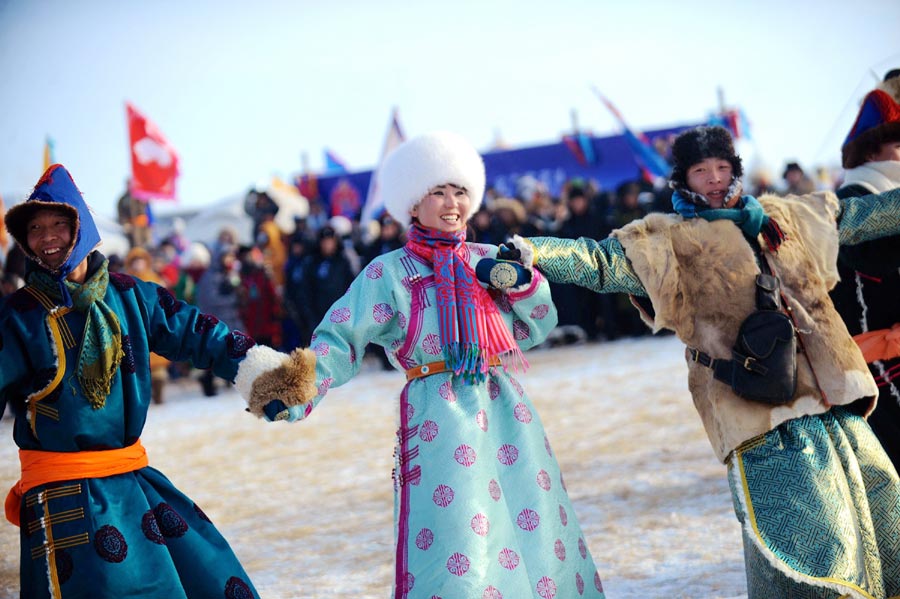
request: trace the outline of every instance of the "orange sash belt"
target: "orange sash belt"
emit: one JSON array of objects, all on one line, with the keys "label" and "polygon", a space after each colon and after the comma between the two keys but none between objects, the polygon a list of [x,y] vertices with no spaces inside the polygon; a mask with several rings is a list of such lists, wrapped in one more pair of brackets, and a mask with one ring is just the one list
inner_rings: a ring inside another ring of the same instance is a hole
[{"label": "orange sash belt", "polygon": [[859,334],[853,337],[860,349],[867,363],[900,357],[900,322],[894,325],[889,329],[882,329]]},{"label": "orange sash belt", "polygon": [[33,450],[18,450],[21,466],[21,478],[10,490],[5,501],[6,518],[16,526],[20,525],[19,517],[22,498],[32,488],[49,483],[88,478],[101,478],[134,471],[149,465],[145,449],[139,439],[133,445],[119,449],[95,451],[67,452],[53,452]]}]

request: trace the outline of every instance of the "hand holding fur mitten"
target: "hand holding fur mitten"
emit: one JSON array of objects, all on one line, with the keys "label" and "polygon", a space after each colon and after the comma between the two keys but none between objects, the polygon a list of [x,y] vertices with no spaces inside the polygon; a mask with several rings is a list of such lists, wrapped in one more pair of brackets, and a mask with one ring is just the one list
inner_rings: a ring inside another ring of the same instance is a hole
[{"label": "hand holding fur mitten", "polygon": [[297,421],[302,415],[302,407],[318,394],[315,384],[315,354],[307,348],[297,348],[289,355],[265,346],[258,345],[249,350],[244,360],[240,363],[235,382],[236,387],[248,405],[248,411],[261,418],[272,421],[277,420]]},{"label": "hand holding fur mitten", "polygon": [[498,259],[515,260],[524,266],[528,271],[532,271],[535,261],[535,250],[533,245],[519,235],[515,236],[500,246],[501,250],[498,253]]}]

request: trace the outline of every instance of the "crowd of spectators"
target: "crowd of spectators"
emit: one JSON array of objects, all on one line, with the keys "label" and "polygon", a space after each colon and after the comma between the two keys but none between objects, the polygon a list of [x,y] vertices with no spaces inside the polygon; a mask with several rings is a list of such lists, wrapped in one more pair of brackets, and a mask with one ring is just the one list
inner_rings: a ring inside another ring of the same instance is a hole
[{"label": "crowd of spectators", "polygon": [[[109,255],[109,271],[121,271],[166,285],[178,299],[185,300],[263,343],[286,351],[309,344],[312,332],[333,302],[343,294],[357,274],[377,256],[400,247],[405,243],[404,231],[387,213],[364,226],[343,216],[328,217],[326,206],[312,197],[308,217],[294,219],[294,231],[286,233],[274,222],[278,206],[265,192],[249,191],[243,206],[252,221],[252,245],[239,245],[239,231],[226,225],[212,243],[190,242],[180,229],[159,240],[151,231],[131,226],[136,222],[131,210],[119,215],[133,248],[124,256]],[[671,211],[671,190],[655,188],[643,180],[627,181],[613,190],[600,190],[591,181],[569,179],[554,198],[539,181],[526,177],[519,182],[516,197],[503,197],[489,188],[481,209],[470,220],[469,241],[499,245],[514,235],[603,238],[615,229],[652,211]],[[551,345],[599,341],[649,334],[625,296],[596,294],[575,286],[553,284],[552,290],[559,314],[559,325],[546,341]],[[24,285],[25,258],[12,243],[5,255],[0,297]],[[153,400],[161,403],[166,379],[192,376],[187,364],[170,364],[161,358],[153,363]],[[209,371],[194,373],[207,397],[215,395],[220,384]],[[802,185],[812,184],[796,164],[788,164],[784,174],[785,182],[793,187],[800,171]],[[751,181],[749,192],[759,193],[771,188],[770,180]],[[391,366],[380,348],[368,353],[386,369]]]}]

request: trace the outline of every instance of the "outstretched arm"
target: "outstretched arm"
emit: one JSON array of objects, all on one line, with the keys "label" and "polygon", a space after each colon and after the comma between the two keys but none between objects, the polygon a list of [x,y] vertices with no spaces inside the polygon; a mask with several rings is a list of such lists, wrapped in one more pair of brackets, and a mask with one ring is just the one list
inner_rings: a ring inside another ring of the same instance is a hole
[{"label": "outstretched arm", "polygon": [[534,254],[533,263],[551,282],[574,284],[590,289],[598,293],[624,293],[645,297],[647,293],[633,269],[620,242],[611,236],[599,241],[584,237],[577,239],[564,239],[552,237],[541,237],[523,238],[516,236],[512,242],[517,247],[524,245],[530,246]]},{"label": "outstretched arm", "polygon": [[881,194],[847,198],[840,200],[840,212],[837,218],[840,245],[854,245],[867,241],[887,236],[900,235],[900,189],[895,189]]}]

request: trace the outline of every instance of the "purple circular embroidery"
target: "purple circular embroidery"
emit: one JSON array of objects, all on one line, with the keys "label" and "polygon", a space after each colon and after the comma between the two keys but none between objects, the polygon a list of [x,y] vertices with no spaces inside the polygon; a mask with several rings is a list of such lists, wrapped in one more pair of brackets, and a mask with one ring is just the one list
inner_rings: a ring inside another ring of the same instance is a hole
[{"label": "purple circular embroidery", "polygon": [[490,496],[494,501],[498,501],[501,497],[502,493],[501,488],[499,484],[496,480],[492,479],[489,483],[488,487]]},{"label": "purple circular embroidery", "polygon": [[488,429],[488,417],[486,411],[482,408],[476,415],[476,422],[479,427],[486,433]]},{"label": "purple circular embroidery", "polygon": [[483,592],[482,599],[503,599],[503,595],[497,588],[490,584]]},{"label": "purple circular embroidery", "polygon": [[405,329],[407,325],[407,319],[405,315],[401,312],[398,312],[397,317],[398,315],[398,325],[401,329]]},{"label": "purple circular embroidery", "polygon": [[159,305],[163,308],[167,318],[170,318],[180,310],[184,304],[175,298],[175,296],[167,289],[163,287],[157,287],[157,292]]},{"label": "purple circular embroidery", "polygon": [[193,508],[196,514],[203,520],[211,524],[211,520],[209,518],[201,508],[195,503],[194,502]]},{"label": "purple circular embroidery", "polygon": [[101,558],[111,563],[121,563],[127,556],[128,547],[124,537],[113,525],[104,525],[95,533],[94,540],[94,546],[96,551]]},{"label": "purple circular embroidery", "polygon": [[539,320],[544,318],[549,313],[549,309],[548,305],[544,304],[540,304],[533,309],[530,316],[533,319]]},{"label": "purple circular embroidery", "polygon": [[165,503],[160,503],[154,509],[154,514],[160,530],[164,537],[171,538],[177,538],[182,536],[188,531],[188,526],[185,520],[169,505]]},{"label": "purple circular embroidery", "polygon": [[475,534],[483,537],[488,535],[490,527],[489,521],[486,515],[482,513],[478,513],[470,520],[470,526]]},{"label": "purple circular embroidery", "polygon": [[121,338],[123,354],[120,364],[123,373],[128,374],[134,374],[136,371],[136,366],[135,359],[131,342],[129,335],[125,335]]},{"label": "purple circular embroidery", "polygon": [[408,421],[412,420],[415,414],[415,407],[411,404],[407,404],[406,409],[407,421]]},{"label": "purple circular embroidery", "polygon": [[544,576],[538,580],[536,588],[538,595],[543,599],[553,599],[556,597],[557,587],[555,583],[551,578]]},{"label": "purple circular embroidery", "polygon": [[373,308],[373,317],[376,322],[380,324],[383,324],[391,319],[394,314],[393,308],[388,303],[378,303]]},{"label": "purple circular embroidery", "polygon": [[514,411],[514,417],[520,422],[527,424],[531,422],[533,418],[532,414],[530,410],[526,404],[520,402],[515,406]]},{"label": "purple circular embroidery", "polygon": [[553,454],[552,451],[549,440],[545,434],[544,441],[544,445],[548,455],[552,457]]},{"label": "purple circular embroidery", "polygon": [[428,528],[424,528],[417,534],[415,542],[416,547],[424,551],[429,549],[433,543],[434,539],[434,535],[432,531]]},{"label": "purple circular embroidery", "polygon": [[219,319],[213,315],[200,313],[197,317],[194,327],[194,331],[199,334],[203,334],[214,328],[219,323]]},{"label": "purple circular embroidery", "polygon": [[512,310],[512,304],[507,294],[503,294],[496,298],[495,302],[499,310],[505,313],[510,313]]},{"label": "purple circular embroidery", "polygon": [[497,455],[498,460],[503,464],[509,466],[513,465],[517,461],[519,454],[517,447],[511,444],[504,444],[499,449]]},{"label": "purple circular embroidery", "polygon": [[579,537],[578,542],[578,546],[579,552],[582,558],[586,560],[587,554],[587,548],[583,538]]},{"label": "purple circular embroidery", "polygon": [[429,420],[425,420],[420,427],[419,431],[419,435],[422,440],[426,442],[431,442],[439,435],[439,427],[436,422]]},{"label": "purple circular embroidery", "polygon": [[433,502],[440,507],[446,507],[450,505],[454,499],[454,492],[451,487],[441,484],[435,490],[433,494]]},{"label": "purple circular embroidery", "polygon": [[513,570],[518,566],[520,559],[517,553],[513,550],[509,548],[503,548],[499,554],[498,561],[502,567],[508,570]]},{"label": "purple circular embroidery", "polygon": [[332,323],[342,323],[346,322],[350,319],[351,313],[349,308],[345,307],[340,307],[342,308],[337,308],[332,311],[329,318]]},{"label": "purple circular embroidery", "polygon": [[413,589],[415,585],[415,578],[413,574],[409,572],[406,572],[403,579],[401,583],[402,589],[407,593]]},{"label": "purple circular embroidery", "polygon": [[122,273],[109,273],[109,280],[118,291],[126,291],[134,288],[136,285],[134,278],[129,275]]},{"label": "purple circular embroidery", "polygon": [[370,279],[377,279],[382,277],[383,273],[383,264],[380,262],[374,262],[366,268],[366,276]]},{"label": "purple circular embroidery", "polygon": [[576,581],[576,587],[578,591],[579,595],[583,595],[585,586],[584,581],[580,573],[576,573],[575,577]]},{"label": "purple circular embroidery", "polygon": [[314,352],[318,357],[322,357],[327,356],[330,351],[330,347],[328,343],[324,342],[316,344],[314,348]]},{"label": "purple circular embroidery", "polygon": [[513,328],[514,336],[516,340],[521,341],[529,338],[531,334],[529,325],[523,321],[516,319],[513,323]]},{"label": "purple circular embroidery", "polygon": [[541,469],[537,474],[536,481],[539,487],[545,491],[549,491],[551,487],[551,480],[549,474],[545,470]]},{"label": "purple circular embroidery", "polygon": [[70,554],[63,549],[55,549],[55,561],[57,572],[58,582],[61,584],[66,582],[70,579],[74,569],[74,563]]},{"label": "purple circular embroidery", "polygon": [[355,364],[357,359],[357,355],[356,352],[355,347],[351,345],[349,351],[349,361],[351,364]]},{"label": "purple circular embroidery", "polygon": [[603,587],[601,579],[598,571],[595,571],[594,576],[594,585],[595,587],[598,592],[603,592]]},{"label": "purple circular embroidery", "polygon": [[491,380],[489,383],[489,395],[491,400],[495,400],[499,396],[500,392],[500,387],[495,381]]},{"label": "purple circular embroidery", "polygon": [[447,401],[451,403],[455,402],[457,398],[455,392],[452,388],[450,381],[446,381],[441,384],[438,391],[440,396]]},{"label": "purple circular embroidery", "polygon": [[559,507],[559,513],[561,524],[566,527],[568,522],[567,513],[565,509],[561,504]]},{"label": "purple circular embroidery", "polygon": [[424,352],[429,355],[438,355],[441,351],[439,336],[430,332],[425,337],[422,343],[422,347]]},{"label": "purple circular embroidery", "polygon": [[522,386],[515,378],[511,376],[509,380],[510,380],[511,385],[515,388],[519,396],[522,396],[524,393]]},{"label": "purple circular embroidery", "polygon": [[320,384],[317,390],[319,395],[323,395],[327,392],[334,381],[333,377],[326,377]]},{"label": "purple circular embroidery", "polygon": [[523,530],[530,532],[535,530],[540,525],[540,517],[536,511],[526,508],[518,514],[516,521],[518,526]]},{"label": "purple circular embroidery", "polygon": [[469,446],[464,444],[457,447],[454,453],[454,459],[461,465],[465,467],[470,467],[476,462],[476,452]]},{"label": "purple circular embroidery", "polygon": [[459,552],[455,552],[448,558],[446,567],[450,573],[460,577],[466,574],[470,567],[470,562],[467,556]]},{"label": "purple circular embroidery", "polygon": [[561,539],[556,539],[554,546],[554,550],[555,554],[560,561],[565,561],[566,557],[566,551],[564,543]]},{"label": "purple circular embroidery", "polygon": [[238,577],[232,576],[227,581],[225,586],[224,593],[226,599],[256,599],[249,585],[245,581]]},{"label": "purple circular embroidery", "polygon": [[245,356],[248,350],[256,344],[255,340],[251,337],[240,331],[236,330],[232,330],[227,338],[227,346],[229,358],[239,358]]},{"label": "purple circular embroidery", "polygon": [[142,531],[145,537],[152,542],[160,545],[165,544],[165,539],[160,531],[157,521],[154,514],[153,510],[149,510],[142,516],[141,527]]}]

